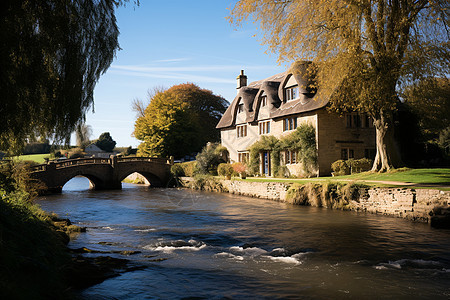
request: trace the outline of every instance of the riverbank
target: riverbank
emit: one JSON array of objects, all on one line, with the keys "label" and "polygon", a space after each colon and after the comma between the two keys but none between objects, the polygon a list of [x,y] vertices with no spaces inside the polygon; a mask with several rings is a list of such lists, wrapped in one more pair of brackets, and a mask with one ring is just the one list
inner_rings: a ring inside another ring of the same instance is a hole
[{"label": "riverbank", "polygon": [[432,189],[419,189],[404,187],[372,187],[356,182],[340,183],[326,182],[307,182],[303,184],[290,182],[239,180],[228,180],[216,177],[207,179],[201,178],[196,179],[184,177],[181,180],[185,186],[198,189],[223,192],[295,204],[371,213],[402,218],[414,221],[429,223],[435,227],[450,228],[450,192]]}]

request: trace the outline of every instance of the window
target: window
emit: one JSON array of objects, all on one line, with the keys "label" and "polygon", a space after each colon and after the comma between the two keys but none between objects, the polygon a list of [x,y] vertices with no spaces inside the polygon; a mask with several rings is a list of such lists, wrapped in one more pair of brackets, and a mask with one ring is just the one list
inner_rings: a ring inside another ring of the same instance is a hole
[{"label": "window", "polygon": [[261,121],[263,122],[259,122],[259,133],[260,135],[265,134],[269,134],[270,132],[270,121]]},{"label": "window", "polygon": [[290,87],[285,89],[285,96],[286,101],[288,101],[293,100],[298,98],[298,87],[296,86],[292,87]]},{"label": "window", "polygon": [[247,136],[247,125],[241,125],[236,127],[237,132],[237,136],[238,138]]},{"label": "window", "polygon": [[286,150],[285,153],[285,164],[293,164],[297,163],[296,158],[296,151],[290,150]]},{"label": "window", "polygon": [[293,130],[297,128],[297,118],[295,117],[291,117],[293,118],[287,118],[283,120],[283,131]]},{"label": "window", "polygon": [[353,159],[354,157],[354,150],[352,149],[346,148],[342,148],[341,151],[341,159],[344,160]]},{"label": "window", "polygon": [[242,163],[248,163],[249,161],[249,152],[241,152],[239,153],[238,154],[238,161]]},{"label": "window", "polygon": [[376,149],[365,149],[365,158],[368,158],[374,160],[376,155]]},{"label": "window", "polygon": [[353,115],[353,126],[357,128],[360,128],[361,126],[361,116],[357,114]]},{"label": "window", "polygon": [[362,126],[362,119],[360,114],[352,113],[354,114],[347,114],[346,117],[346,124],[347,128],[361,128]]},{"label": "window", "polygon": [[365,122],[364,126],[367,128],[373,127],[373,120],[369,115],[365,114],[364,116]]},{"label": "window", "polygon": [[262,96],[261,99],[261,107],[263,107],[267,106],[267,96]]},{"label": "window", "polygon": [[346,115],[347,124],[347,128],[351,128],[352,126],[352,117],[349,113],[348,115]]},{"label": "window", "polygon": [[238,113],[240,113],[244,112],[244,104],[242,103],[241,102],[238,106]]}]

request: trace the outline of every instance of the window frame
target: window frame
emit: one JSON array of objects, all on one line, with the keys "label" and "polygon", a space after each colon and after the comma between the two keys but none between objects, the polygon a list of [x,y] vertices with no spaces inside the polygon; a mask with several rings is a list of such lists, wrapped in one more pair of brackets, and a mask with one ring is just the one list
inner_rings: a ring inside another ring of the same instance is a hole
[{"label": "window frame", "polygon": [[295,130],[298,126],[297,117],[291,117],[287,118],[284,118],[283,121],[283,131],[288,131]]},{"label": "window frame", "polygon": [[297,164],[297,151],[293,150],[285,150],[285,165]]},{"label": "window frame", "polygon": [[247,151],[243,152],[238,152],[238,162],[245,163],[246,165],[249,161],[249,152]]},{"label": "window frame", "polygon": [[238,106],[237,110],[238,114],[243,113],[244,111],[244,105],[243,103],[239,103]]},{"label": "window frame", "polygon": [[267,95],[263,95],[262,97],[261,95],[261,100],[260,104],[261,103],[260,107],[263,107],[267,106]]},{"label": "window frame", "polygon": [[246,124],[244,125],[237,125],[236,128],[236,134],[237,138],[239,138],[246,137],[247,135],[247,126]]},{"label": "window frame", "polygon": [[270,134],[271,124],[270,125],[270,120],[266,120],[268,121],[261,121],[258,123],[259,135]]},{"label": "window frame", "polygon": [[345,160],[354,159],[355,157],[355,152],[353,148],[349,148],[347,147],[345,148],[341,148],[341,160]]},{"label": "window frame", "polygon": [[299,92],[298,85],[293,85],[295,86],[285,87],[285,101],[291,101],[295,100],[299,98]]}]

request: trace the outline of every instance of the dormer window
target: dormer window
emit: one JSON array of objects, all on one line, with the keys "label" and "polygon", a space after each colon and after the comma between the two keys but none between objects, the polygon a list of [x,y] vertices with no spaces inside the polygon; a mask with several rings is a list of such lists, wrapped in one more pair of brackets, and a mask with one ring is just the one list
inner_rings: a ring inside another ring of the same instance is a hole
[{"label": "dormer window", "polygon": [[299,94],[298,90],[298,86],[293,86],[285,89],[285,97],[286,101],[294,100],[298,98]]},{"label": "dormer window", "polygon": [[267,96],[262,96],[261,99],[261,107],[263,107],[267,106]]},{"label": "dormer window", "polygon": [[242,103],[241,102],[238,106],[238,113],[240,113],[244,112],[244,104]]}]

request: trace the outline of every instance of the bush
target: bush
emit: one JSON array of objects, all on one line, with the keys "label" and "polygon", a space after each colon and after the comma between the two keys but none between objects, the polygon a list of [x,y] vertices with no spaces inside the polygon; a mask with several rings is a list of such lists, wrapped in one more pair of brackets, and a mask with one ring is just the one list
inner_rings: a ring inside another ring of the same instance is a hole
[{"label": "bush", "polygon": [[176,163],[178,164],[174,164],[171,168],[171,172],[174,177],[181,177],[186,176],[183,167],[180,165],[182,164]]},{"label": "bush", "polygon": [[373,162],[371,159],[365,158],[360,158],[362,159],[357,159],[341,160],[335,161],[331,166],[332,170],[334,171],[334,175],[339,176],[357,173],[368,171],[371,169]]},{"label": "bush", "polygon": [[350,168],[345,160],[338,160],[334,162],[333,162],[331,166],[332,169],[334,173],[334,175],[339,176],[346,175],[350,174]]},{"label": "bush", "polygon": [[234,175],[234,170],[231,164],[227,163],[222,163],[218,165],[217,171],[218,175],[223,176],[229,178]]},{"label": "bush", "polygon": [[219,163],[226,163],[226,148],[216,143],[208,143],[196,157],[198,163],[197,167],[200,174],[206,174],[217,175],[217,170]]},{"label": "bush", "polygon": [[198,174],[197,173],[194,177],[194,181],[193,181],[188,184],[190,188],[197,190],[211,191],[216,192],[227,192],[227,189],[223,186],[219,180],[210,175]]},{"label": "bush", "polygon": [[197,161],[189,161],[191,162],[186,162],[178,164],[183,170],[184,176],[191,177],[196,173],[197,165]]},{"label": "bush", "polygon": [[71,151],[68,158],[70,159],[83,158],[84,156],[83,151],[82,153],[81,149],[77,149],[72,152]]},{"label": "bush", "polygon": [[349,159],[347,162],[347,164],[350,168],[350,174],[357,173],[368,171],[371,169],[373,162],[371,159],[366,158],[363,158],[355,160],[353,159]]},{"label": "bush", "polygon": [[237,162],[232,164],[232,169],[238,174],[242,177],[246,177],[248,170],[247,165],[241,162]]}]

